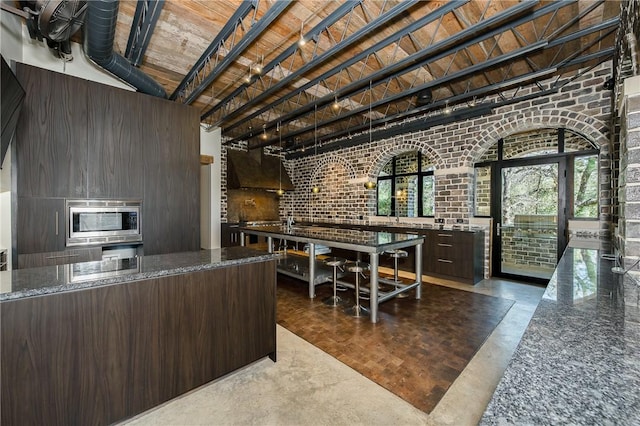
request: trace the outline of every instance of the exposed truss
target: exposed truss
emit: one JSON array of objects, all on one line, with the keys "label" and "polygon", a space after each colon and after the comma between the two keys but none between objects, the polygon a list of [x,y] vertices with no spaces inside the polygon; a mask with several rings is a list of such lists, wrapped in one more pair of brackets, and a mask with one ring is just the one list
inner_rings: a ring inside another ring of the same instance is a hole
[{"label": "exposed truss", "polygon": [[[474,102],[514,86],[531,84],[564,68],[570,68],[594,61],[601,62],[611,57],[614,49],[604,49],[590,53],[586,52],[613,34],[619,22],[618,17],[564,35],[601,3],[594,3],[571,21],[551,32],[551,24],[561,10],[575,2],[552,2],[527,13],[537,2],[524,2],[491,17],[481,17],[462,31],[447,37],[433,37],[430,44],[422,46],[413,55],[383,58],[378,52],[383,48],[399,51],[407,39],[414,43],[413,26],[408,26],[342,64],[323,73],[247,115],[240,114],[270,95],[284,86],[281,82],[288,80],[284,72],[278,75],[271,74],[272,80],[259,79],[262,91],[245,86],[243,93],[235,92],[236,102],[231,96],[210,110],[205,118],[216,117],[209,122],[222,125],[228,143],[240,140],[249,140],[259,134],[254,129],[274,129],[279,126],[281,135],[251,142],[250,147],[260,147],[274,144],[280,136],[286,143],[286,151],[303,150],[314,141],[314,126],[309,124],[318,119],[318,140],[325,141],[343,137],[353,141],[353,135],[369,127],[371,120],[375,126],[387,125],[391,122],[460,102]],[[438,28],[444,28],[440,23],[447,17],[458,13],[458,8],[467,2],[449,2],[419,22],[439,22]],[[427,88],[433,92],[433,101],[429,106],[419,105],[411,98]],[[500,41],[507,36],[517,40],[523,47],[501,54]],[[533,39],[525,37],[521,27],[534,21],[542,28]],[[536,58],[537,52],[553,51],[552,60],[546,62]],[[465,60],[474,64],[457,71],[451,64]],[[577,48],[571,44],[588,37],[592,41]],[[343,40],[337,40],[330,51],[335,54]],[[484,85],[477,85],[477,75],[483,75]],[[350,82],[339,87],[334,81]]]},{"label": "exposed truss", "polygon": [[139,66],[145,53],[164,4],[164,0],[146,0],[142,1],[137,1],[136,10],[132,24],[126,49],[124,57],[134,66]]}]

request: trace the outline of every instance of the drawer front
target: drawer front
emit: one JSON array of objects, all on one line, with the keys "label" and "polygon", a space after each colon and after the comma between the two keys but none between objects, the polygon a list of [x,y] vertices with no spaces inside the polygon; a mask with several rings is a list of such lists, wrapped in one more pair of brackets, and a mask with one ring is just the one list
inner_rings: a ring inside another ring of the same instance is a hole
[{"label": "drawer front", "polygon": [[467,260],[455,259],[449,259],[437,257],[436,256],[434,264],[434,272],[438,274],[446,275],[454,277],[467,278],[473,278],[473,263],[472,259]]},{"label": "drawer front", "polygon": [[95,248],[77,249],[73,249],[62,251],[28,254],[22,254],[18,256],[18,268],[26,268],[46,266],[51,266],[74,263],[102,260],[102,250],[99,246]]}]

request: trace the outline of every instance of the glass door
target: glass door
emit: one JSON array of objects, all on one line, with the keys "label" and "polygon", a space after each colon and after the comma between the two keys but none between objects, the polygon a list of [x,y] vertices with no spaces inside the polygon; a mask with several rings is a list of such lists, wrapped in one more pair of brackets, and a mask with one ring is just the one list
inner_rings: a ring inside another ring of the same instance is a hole
[{"label": "glass door", "polygon": [[500,252],[499,275],[511,275],[528,278],[533,281],[550,279],[556,266],[558,253],[558,225],[560,200],[559,191],[559,162],[540,164],[530,164],[501,168],[501,194],[499,216],[496,220],[496,235]]}]

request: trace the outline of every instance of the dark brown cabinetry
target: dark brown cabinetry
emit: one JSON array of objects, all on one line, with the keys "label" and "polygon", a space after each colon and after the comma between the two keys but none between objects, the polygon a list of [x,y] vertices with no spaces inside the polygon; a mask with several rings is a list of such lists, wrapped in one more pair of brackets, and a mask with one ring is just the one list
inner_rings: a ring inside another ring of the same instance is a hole
[{"label": "dark brown cabinetry", "polygon": [[276,276],[275,261],[267,261],[63,293],[2,302],[0,311],[2,331],[0,335],[1,367],[1,425],[108,425],[135,415],[265,356],[275,359],[276,343],[275,302]]},{"label": "dark brown cabinetry", "polygon": [[64,198],[19,197],[18,202],[17,215],[16,219],[18,236],[17,241],[18,254],[26,254],[44,252],[51,252],[65,249],[65,223]]},{"label": "dark brown cabinetry", "polygon": [[144,170],[141,166],[143,155],[143,144],[146,128],[143,110],[139,105],[143,95],[93,83],[88,89],[89,99],[99,99],[101,102],[90,102],[88,113],[88,163],[90,167],[88,173],[88,198],[142,199],[143,195]]},{"label": "dark brown cabinetry", "polygon": [[145,129],[149,132],[144,140],[144,157],[141,163],[144,171],[143,232],[145,254],[159,254],[200,249],[200,187],[199,126],[187,125],[191,123],[199,123],[199,115],[196,109],[179,104],[148,97],[147,104]]},{"label": "dark brown cabinetry", "polygon": [[88,82],[61,74],[17,63],[17,76],[26,93],[16,131],[17,191],[21,197],[70,197],[81,198],[87,196],[87,98]]},{"label": "dark brown cabinetry", "polygon": [[73,249],[41,253],[24,254],[20,254],[18,258],[18,268],[27,268],[60,265],[74,263],[102,260],[102,247],[91,247],[93,248]]},{"label": "dark brown cabinetry", "polygon": [[427,230],[425,234],[425,242],[423,252],[423,266],[425,273],[450,278],[462,280],[471,284],[475,284],[483,279],[484,261],[483,257],[484,249],[484,233],[480,231],[471,232],[467,231],[435,230]]},{"label": "dark brown cabinetry", "polygon": [[147,255],[200,249],[199,166],[199,114],[197,109],[178,103],[95,83],[23,64],[17,64],[17,75],[26,92],[26,96],[16,135],[17,205],[15,225],[18,254],[46,253],[65,249],[64,198],[84,199],[143,199],[142,225],[144,250]]}]

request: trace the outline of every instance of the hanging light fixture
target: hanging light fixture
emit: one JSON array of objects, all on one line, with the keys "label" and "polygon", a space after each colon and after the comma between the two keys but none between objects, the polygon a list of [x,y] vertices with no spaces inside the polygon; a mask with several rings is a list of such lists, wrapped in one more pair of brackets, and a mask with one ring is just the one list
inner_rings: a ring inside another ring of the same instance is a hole
[{"label": "hanging light fixture", "polygon": [[[373,94],[372,89],[372,83],[370,79],[370,94],[369,121],[370,125],[369,132],[369,142],[371,145],[372,141],[372,98]],[[365,181],[364,187],[369,190],[374,189],[375,189],[377,185],[376,182],[371,181],[367,181],[366,183]]]},{"label": "hanging light fixture", "polygon": [[279,196],[283,196],[285,192],[282,188],[282,133],[280,127],[280,121],[277,126],[277,130],[276,130],[279,134],[279,145],[280,149],[279,156],[280,161],[279,162],[279,189],[275,192]]},{"label": "hanging light fixture", "polygon": [[[315,154],[317,157],[317,103],[314,107],[314,148]],[[316,185],[314,185],[311,190],[314,194],[320,192],[320,188]]]},{"label": "hanging light fixture", "polygon": [[300,37],[298,43],[299,46],[301,47],[305,45],[306,43],[306,41],[303,34],[303,30],[304,22],[302,21],[301,20]]},{"label": "hanging light fixture", "polygon": [[266,132],[266,124],[263,124],[263,131],[260,137],[263,140],[267,140],[268,138],[268,136]]},{"label": "hanging light fixture", "polygon": [[332,105],[332,107],[334,110],[338,110],[340,108],[340,104],[338,102],[337,95],[334,95],[334,101]]}]

